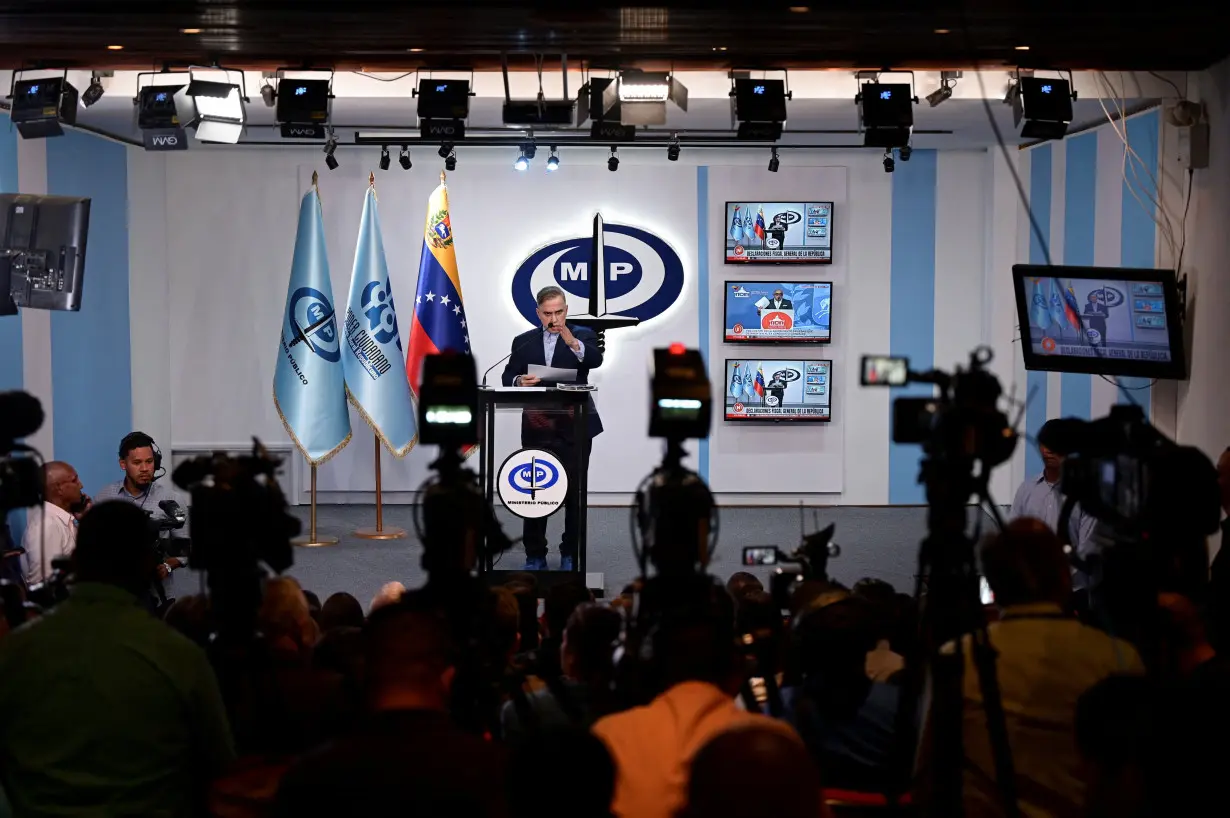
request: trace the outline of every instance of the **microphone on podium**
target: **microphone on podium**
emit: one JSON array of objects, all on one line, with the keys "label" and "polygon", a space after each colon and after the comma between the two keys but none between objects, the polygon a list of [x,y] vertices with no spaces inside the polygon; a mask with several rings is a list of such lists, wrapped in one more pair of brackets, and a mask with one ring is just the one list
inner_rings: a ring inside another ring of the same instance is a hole
[{"label": "microphone on podium", "polygon": [[[530,342],[536,340],[542,340],[538,337],[532,335],[518,344],[513,345],[509,353],[504,356],[485,371],[481,383],[481,387],[486,387],[488,375],[498,366],[508,360],[514,354],[525,346]],[[553,322],[550,322],[547,327],[548,329],[553,326]]]}]

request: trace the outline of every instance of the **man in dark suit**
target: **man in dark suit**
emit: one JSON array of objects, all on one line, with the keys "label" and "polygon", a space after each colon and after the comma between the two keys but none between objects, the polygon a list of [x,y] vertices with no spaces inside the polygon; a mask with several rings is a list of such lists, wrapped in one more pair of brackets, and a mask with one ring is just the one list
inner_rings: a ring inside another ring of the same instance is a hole
[{"label": "man in dark suit", "polygon": [[779,288],[774,291],[772,300],[762,308],[759,309],[759,313],[765,310],[792,310],[793,306],[792,301],[783,297],[783,290]]},{"label": "man in dark suit", "polygon": [[[528,365],[535,364],[577,370],[576,383],[588,383],[588,371],[602,364],[602,353],[593,330],[566,324],[568,308],[564,292],[559,287],[549,286],[539,291],[536,298],[540,326],[514,338],[509,359],[502,376],[503,385],[528,387],[552,384],[528,373]],[[522,413],[522,446],[551,450],[565,466],[568,476],[568,491],[565,501],[565,523],[560,546],[561,570],[573,570],[578,537],[576,474],[577,446],[581,447],[584,465],[587,472],[593,438],[603,430],[593,399],[588,397],[589,420],[585,439],[577,442],[572,417],[563,414],[531,410]],[[524,520],[523,536],[526,552],[525,570],[547,570],[546,518]]]}]

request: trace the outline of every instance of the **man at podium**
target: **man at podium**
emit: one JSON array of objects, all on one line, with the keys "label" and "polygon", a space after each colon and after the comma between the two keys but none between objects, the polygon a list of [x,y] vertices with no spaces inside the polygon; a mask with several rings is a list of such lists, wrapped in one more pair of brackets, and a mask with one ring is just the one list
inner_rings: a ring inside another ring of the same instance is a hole
[{"label": "man at podium", "polygon": [[[566,324],[568,308],[565,294],[558,286],[546,286],[536,294],[537,313],[541,326],[514,337],[508,361],[502,375],[503,385],[526,387],[555,385],[527,372],[530,365],[576,370],[575,383],[588,383],[588,371],[602,365],[602,353],[597,344],[597,337],[591,329]],[[565,465],[568,475],[568,491],[565,501],[565,523],[560,545],[561,570],[573,570],[578,538],[576,476],[577,446],[581,447],[584,466],[587,472],[593,437],[603,430],[592,396],[588,400],[588,429],[584,440],[577,442],[571,415],[528,409],[522,412],[522,446],[548,449]],[[547,570],[547,518],[527,519],[523,521],[523,537],[526,554],[525,570]]]}]

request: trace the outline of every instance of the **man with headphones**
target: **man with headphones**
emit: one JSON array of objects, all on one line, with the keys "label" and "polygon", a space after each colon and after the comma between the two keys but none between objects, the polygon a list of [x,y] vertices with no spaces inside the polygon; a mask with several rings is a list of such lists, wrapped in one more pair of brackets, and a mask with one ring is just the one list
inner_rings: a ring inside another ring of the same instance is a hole
[{"label": "man with headphones", "polygon": [[[162,467],[162,453],[149,435],[139,431],[134,431],[125,436],[120,443],[118,454],[120,467],[124,472],[124,478],[103,488],[95,498],[96,502],[120,500],[132,503],[148,513],[153,521],[168,520],[168,513],[159,505],[166,500],[178,502],[169,485],[158,481],[165,473]],[[174,570],[187,565],[187,557],[169,557],[158,568],[159,577],[165,581]]]}]

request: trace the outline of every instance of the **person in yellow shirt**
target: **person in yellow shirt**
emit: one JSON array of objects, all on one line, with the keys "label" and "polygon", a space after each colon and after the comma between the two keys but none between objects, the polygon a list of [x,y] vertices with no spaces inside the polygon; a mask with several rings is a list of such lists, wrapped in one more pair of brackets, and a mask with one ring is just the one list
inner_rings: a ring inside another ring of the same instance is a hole
[{"label": "person in yellow shirt", "polygon": [[[996,674],[1005,717],[1020,813],[1027,818],[1083,815],[1086,792],[1075,736],[1076,706],[1081,695],[1103,679],[1118,673],[1143,673],[1144,668],[1137,650],[1130,644],[1084,624],[1067,613],[1071,591],[1068,563],[1059,539],[1044,521],[1032,518],[1016,519],[981,547],[982,567],[1001,612],[1000,620],[987,626],[990,642],[996,654]],[[971,638],[961,640],[964,660],[962,729],[965,815],[969,818],[1004,815],[987,726],[985,706],[971,652]],[[920,747],[918,787],[923,801],[928,799],[932,760],[930,713]],[[956,647],[950,643],[943,649],[950,652]]]}]

